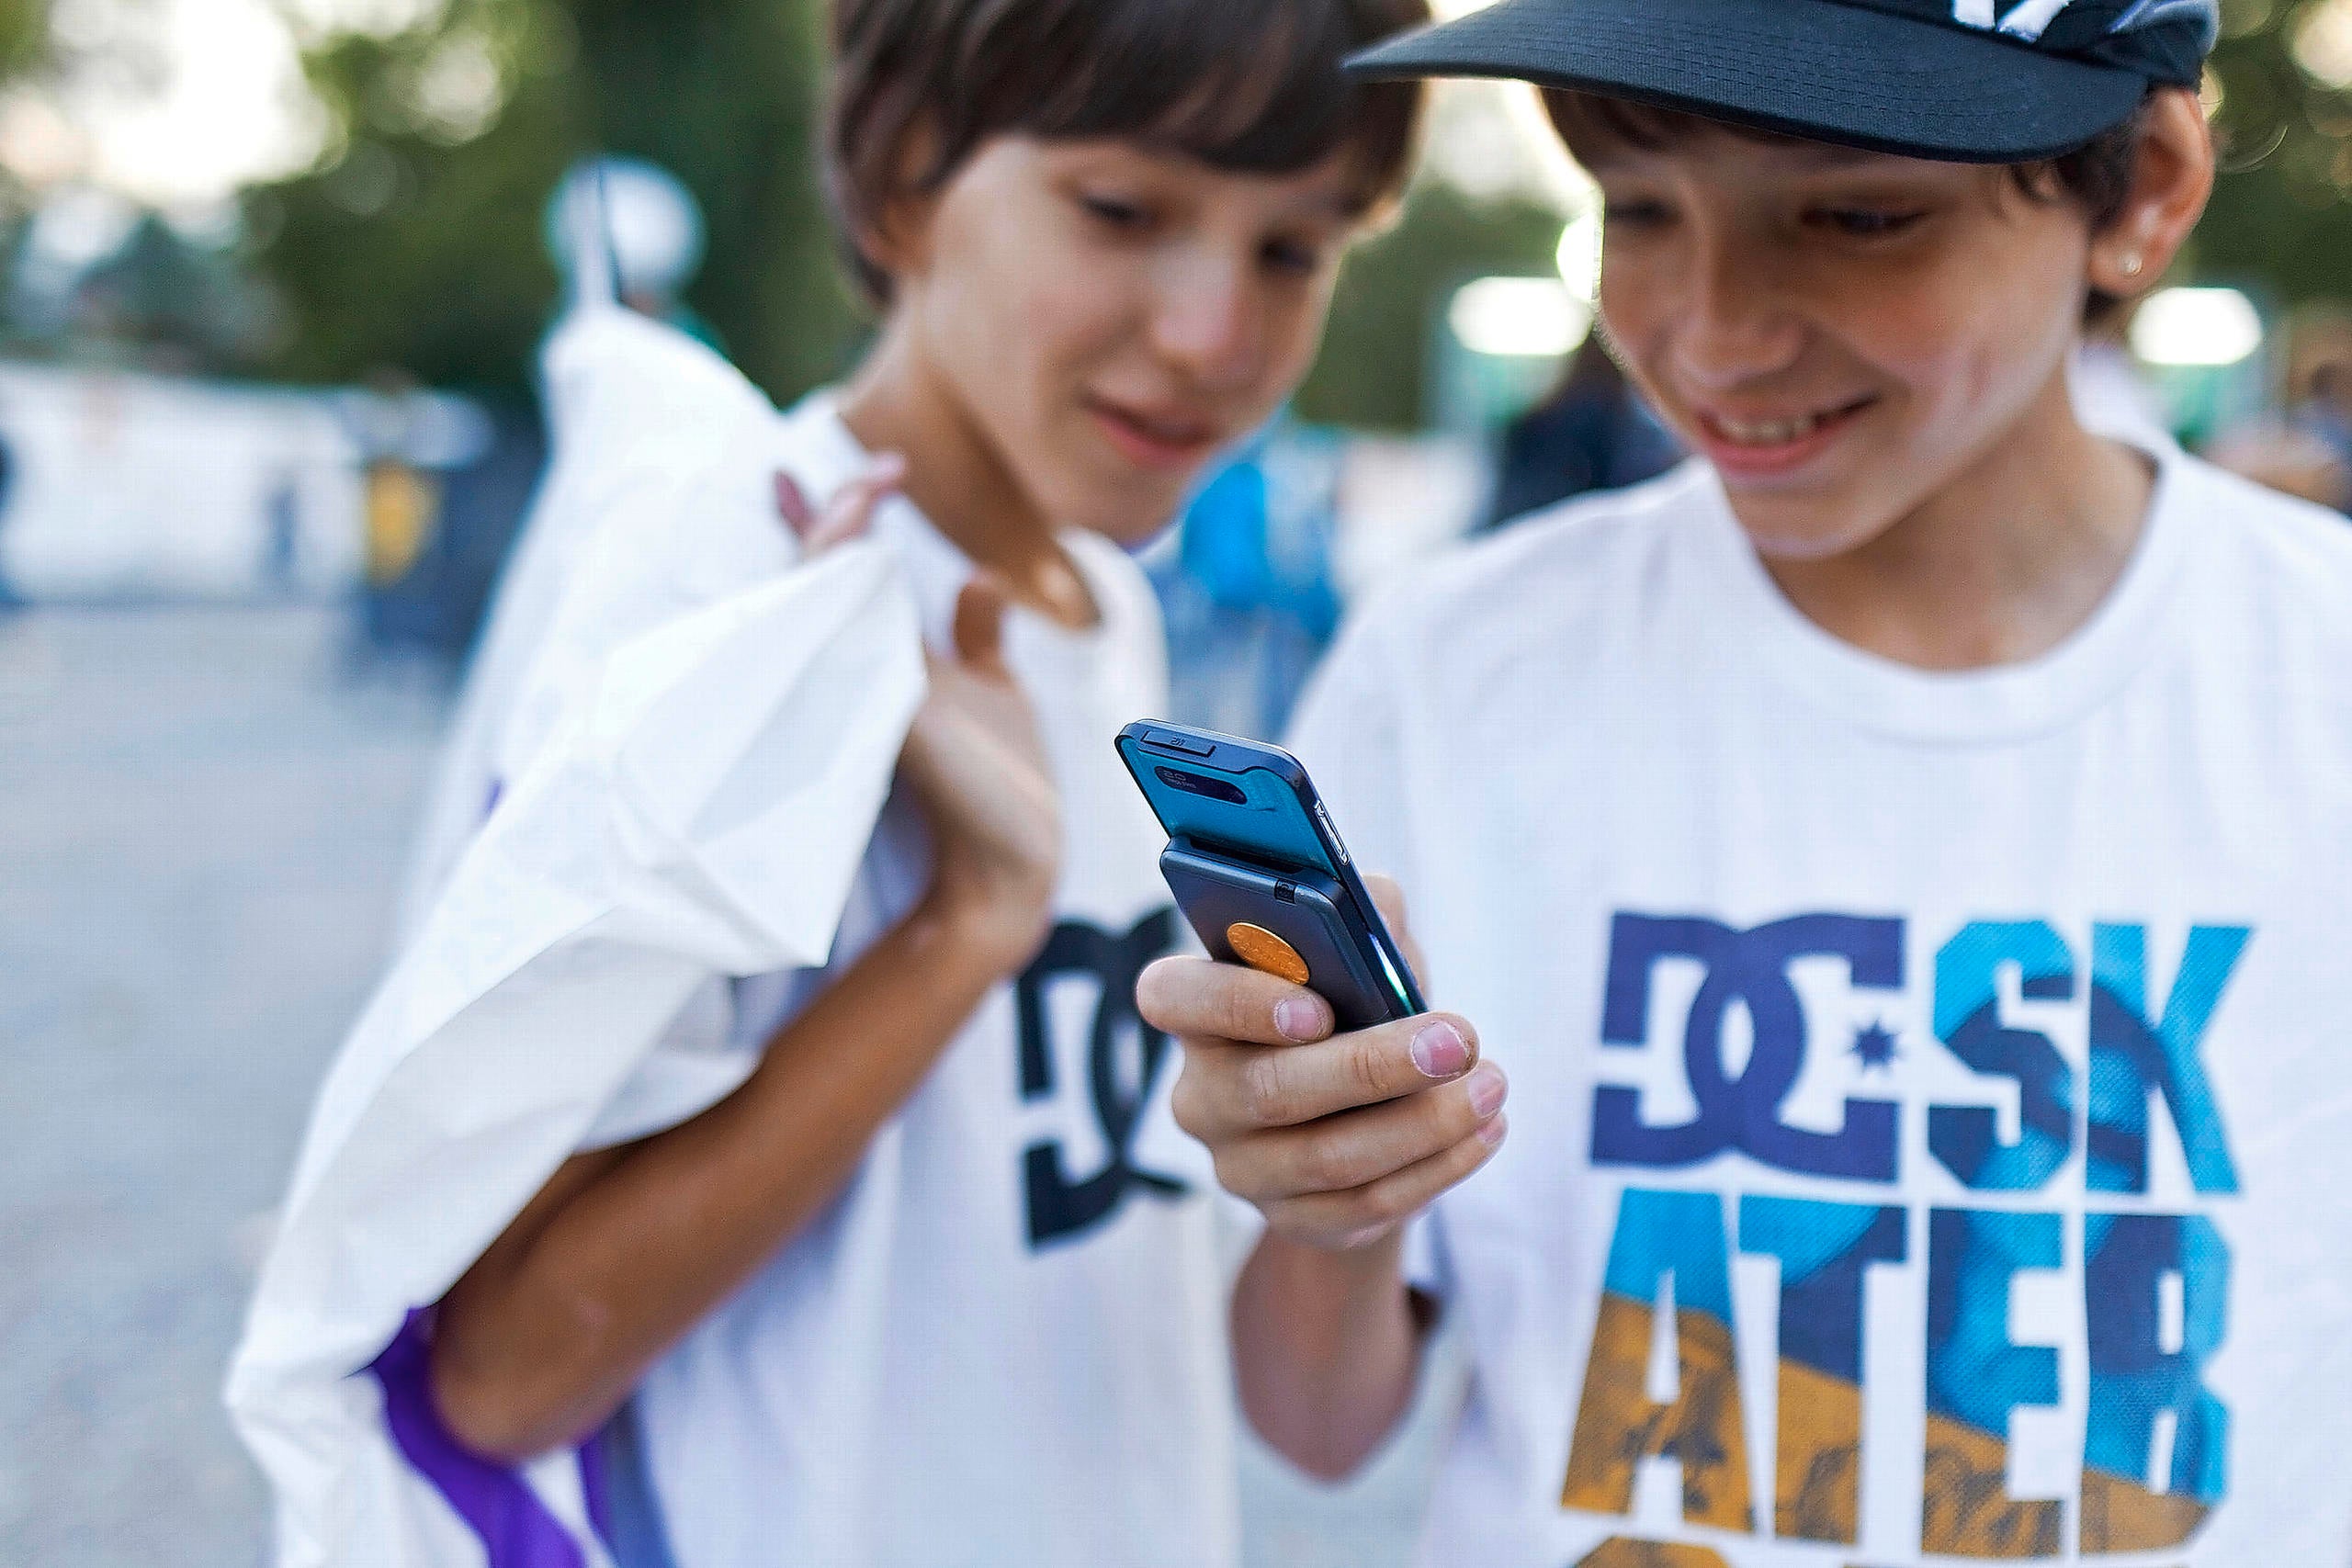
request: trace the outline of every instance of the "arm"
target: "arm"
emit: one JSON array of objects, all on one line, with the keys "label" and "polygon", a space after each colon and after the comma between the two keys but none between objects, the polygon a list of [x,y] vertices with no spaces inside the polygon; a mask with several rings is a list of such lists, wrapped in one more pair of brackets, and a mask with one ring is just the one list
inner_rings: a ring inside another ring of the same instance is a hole
[{"label": "arm", "polygon": [[982,909],[932,898],[885,937],[772,1043],[761,1066],[740,1090],[694,1120],[625,1149],[575,1156],[443,1300],[434,1353],[433,1389],[444,1418],[461,1441],[484,1453],[517,1460],[576,1439],[608,1418],[654,1359],[794,1235],[841,1189],[877,1130],[910,1093],[1005,966]]},{"label": "arm", "polygon": [[1478,1063],[1476,1035],[1464,1020],[1435,1014],[1332,1038],[1329,1007],[1313,994],[1262,974],[1197,958],[1169,958],[1147,970],[1138,989],[1144,1017],[1182,1041],[1186,1058],[1174,1100],[1179,1122],[1213,1151],[1220,1182],[1261,1209],[1268,1227],[1238,1281],[1232,1308],[1236,1375],[1244,1409],[1261,1436],[1306,1472],[1330,1479],[1349,1474],[1380,1445],[1411,1402],[1425,1318],[1401,1274],[1402,1227],[1409,1218],[1487,1162],[1506,1134],[1501,1069]]},{"label": "arm", "polygon": [[461,1441],[483,1453],[517,1460],[576,1439],[608,1418],[652,1361],[802,1229],[850,1176],[875,1134],[915,1089],[987,991],[1033,953],[1048,920],[1058,853],[1058,811],[1028,711],[998,651],[1003,600],[990,585],[967,588],[956,617],[957,659],[933,660],[931,691],[901,762],[933,830],[933,874],[927,897],[771,1042],[760,1066],[736,1093],[684,1124],[626,1148],[574,1157],[443,1299],[434,1349],[433,1387],[443,1417]]},{"label": "arm", "polygon": [[1410,1405],[1419,1371],[1423,1319],[1401,1278],[1397,1234],[1354,1252],[1328,1251],[1268,1230],[1247,1262],[1236,1287],[1232,1308],[1233,1353],[1239,1397],[1253,1428],[1302,1470],[1322,1480],[1340,1480],[1350,1474],[1376,1450]]}]

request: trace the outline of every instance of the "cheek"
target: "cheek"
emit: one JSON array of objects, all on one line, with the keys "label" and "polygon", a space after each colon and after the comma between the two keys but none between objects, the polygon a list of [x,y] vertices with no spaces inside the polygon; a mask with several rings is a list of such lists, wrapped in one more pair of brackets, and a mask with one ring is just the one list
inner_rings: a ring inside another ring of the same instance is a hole
[{"label": "cheek", "polygon": [[1627,358],[1638,361],[1656,351],[1657,324],[1668,314],[1661,308],[1661,298],[1667,291],[1658,286],[1657,270],[1629,263],[1623,265],[1603,265],[1596,302],[1598,321],[1609,341],[1617,345]]},{"label": "cheek", "polygon": [[2078,334],[2079,310],[2066,277],[2037,267],[2008,267],[1994,273],[1979,265],[1886,297],[1883,307],[1860,316],[1855,341],[1865,355],[1911,389],[1926,440],[1936,443],[1963,441],[1981,433],[1981,426],[2013,417],[2042,389]]},{"label": "cheek", "polygon": [[1291,394],[1311,371],[1320,350],[1338,279],[1338,269],[1334,267],[1307,288],[1284,292],[1268,313],[1272,324],[1267,376],[1270,400],[1278,401]]},{"label": "cheek", "polygon": [[987,423],[1001,424],[1009,418],[1035,422],[1068,399],[1106,342],[1116,340],[1122,293],[1102,265],[1068,254],[1070,247],[1044,242],[1015,225],[1001,221],[982,226],[962,254],[952,287],[934,290],[931,301],[932,336],[977,414]]}]

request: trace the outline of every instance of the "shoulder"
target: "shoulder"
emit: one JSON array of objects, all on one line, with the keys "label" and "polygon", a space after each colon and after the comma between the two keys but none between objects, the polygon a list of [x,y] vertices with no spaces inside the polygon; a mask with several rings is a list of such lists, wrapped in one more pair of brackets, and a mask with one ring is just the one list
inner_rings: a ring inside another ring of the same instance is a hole
[{"label": "shoulder", "polygon": [[2232,595],[2238,610],[2259,615],[2271,631],[2307,628],[2352,644],[2352,522],[2341,513],[2278,493],[2196,458],[2178,459],[2173,477],[2180,491],[2177,499],[2202,564],[2199,584]]},{"label": "shoulder", "polygon": [[1142,566],[1127,549],[1102,536],[1080,529],[1070,529],[1063,535],[1064,544],[1097,601],[1105,625],[1116,639],[1159,649],[1164,638],[1159,599]]},{"label": "shoulder", "polygon": [[1407,735],[1444,735],[1467,747],[1521,732],[1532,713],[1568,726],[1592,722],[1628,673],[1656,667],[1652,646],[1683,640],[1692,574],[1686,566],[1721,500],[1711,473],[1690,464],[1643,486],[1569,501],[1396,574],[1352,614],[1302,702],[1294,733],[1318,754],[1408,745]]},{"label": "shoulder", "polygon": [[2323,584],[2341,592],[2343,578],[2352,573],[2352,520],[2339,513],[2272,490],[2194,457],[2178,459],[2177,472],[2186,502],[2208,523],[2227,523],[2238,530],[2242,540],[2257,556],[2279,565],[2319,573]]}]

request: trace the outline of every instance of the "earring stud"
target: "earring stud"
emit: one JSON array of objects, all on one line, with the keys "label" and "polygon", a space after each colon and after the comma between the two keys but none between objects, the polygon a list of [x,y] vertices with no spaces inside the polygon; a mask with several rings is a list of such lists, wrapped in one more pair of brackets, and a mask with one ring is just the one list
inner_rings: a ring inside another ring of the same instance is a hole
[{"label": "earring stud", "polygon": [[2141,276],[2144,269],[2144,259],[2136,252],[2122,256],[2120,261],[2120,269],[2125,276],[2136,278]]}]

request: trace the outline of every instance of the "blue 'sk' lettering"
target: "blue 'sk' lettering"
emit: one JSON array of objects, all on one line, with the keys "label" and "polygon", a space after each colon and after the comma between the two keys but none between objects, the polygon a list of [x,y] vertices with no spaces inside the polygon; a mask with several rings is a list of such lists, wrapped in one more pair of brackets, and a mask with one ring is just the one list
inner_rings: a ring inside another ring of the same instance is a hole
[{"label": "blue 'sk' lettering", "polygon": [[2200,1057],[2202,1038],[2252,934],[2249,927],[2199,926],[2192,928],[2161,1018],[2150,1020],[2146,1001],[2146,936],[2143,926],[2101,924],[2094,927],[2094,980],[2090,1016],[2090,1086],[2088,1188],[2098,1191],[2145,1192],[2147,1188],[2149,1101],[2153,1091],[2163,1096],[2179,1134],[2190,1177],[2199,1193],[2234,1193],[2240,1190],[2223,1124]]},{"label": "blue 'sk' lettering", "polygon": [[2072,1069],[2048,1038],[2039,1032],[2008,1027],[2001,1021],[1994,977],[2004,962],[2019,964],[2021,995],[2028,999],[2066,1000],[2074,996],[2073,957],[2066,944],[2046,922],[1973,922],[1943,946],[1937,956],[1935,1032],[1955,1055],[1979,1073],[2007,1076],[2018,1084],[2021,1128],[2018,1142],[2005,1145],[1996,1141],[1995,1111],[1984,1106],[1933,1106],[1928,1115],[1929,1150],[1967,1186],[1981,1190],[2033,1190],[2046,1184],[2072,1151],[2074,1086]]},{"label": "blue 'sk' lettering", "polygon": [[[1620,913],[1613,922],[1602,1025],[1604,1045],[1645,1045],[1653,971],[1660,959],[1696,959],[1707,971],[1685,1024],[1684,1060],[1698,1114],[1680,1125],[1653,1126],[1642,1122],[1638,1089],[1607,1085],[1596,1090],[1591,1149],[1595,1164],[1653,1167],[1685,1167],[1733,1149],[1784,1171],[1890,1182],[1897,1174],[1897,1107],[1890,1101],[1849,1099],[1840,1132],[1819,1133],[1785,1124],[1780,1112],[1804,1066],[1806,1019],[1787,969],[1799,957],[1827,956],[1846,959],[1855,987],[1887,990],[1904,984],[1902,920],[1817,914],[1785,919],[1743,931],[1702,917],[1659,918]],[[1735,1078],[1726,1072],[1722,1039],[1726,1014],[1735,1002],[1746,1004],[1754,1041],[1746,1068]]]}]

